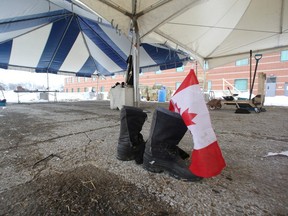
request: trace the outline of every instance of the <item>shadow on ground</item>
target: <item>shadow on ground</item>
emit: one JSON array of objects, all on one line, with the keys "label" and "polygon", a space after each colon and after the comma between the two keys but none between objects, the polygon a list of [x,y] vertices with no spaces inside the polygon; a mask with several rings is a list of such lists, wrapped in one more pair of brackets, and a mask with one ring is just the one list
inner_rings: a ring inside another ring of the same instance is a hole
[{"label": "shadow on ground", "polygon": [[19,215],[174,215],[177,213],[164,203],[157,201],[155,197],[147,192],[139,189],[134,185],[126,182],[120,179],[115,175],[104,171],[90,165],[87,165],[61,174],[49,175],[44,178],[40,178],[35,181],[29,182],[2,193],[2,197],[5,197],[5,201],[2,200],[0,206],[0,214]]}]

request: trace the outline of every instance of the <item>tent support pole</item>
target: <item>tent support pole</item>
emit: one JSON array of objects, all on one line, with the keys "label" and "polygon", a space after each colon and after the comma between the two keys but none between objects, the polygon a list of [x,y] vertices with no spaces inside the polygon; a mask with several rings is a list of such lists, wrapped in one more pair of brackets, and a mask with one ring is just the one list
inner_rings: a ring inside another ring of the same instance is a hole
[{"label": "tent support pole", "polygon": [[138,25],[137,24],[136,20],[133,20],[133,81],[134,99],[134,105],[135,107],[139,107],[140,100],[139,87],[139,72],[140,68],[139,59],[139,46],[140,42]]},{"label": "tent support pole", "polygon": [[[49,74],[47,70],[47,90],[49,91],[50,90],[49,83]],[[49,93],[48,95],[48,103],[49,101]]]},{"label": "tent support pole", "polygon": [[96,100],[98,100],[99,88],[99,74],[97,74],[97,79],[96,92]]},{"label": "tent support pole", "polygon": [[203,77],[203,81],[202,86],[203,92],[205,92],[206,82],[206,74],[208,66],[207,65],[207,61],[204,61],[204,65],[203,70],[204,73]]},{"label": "tent support pole", "polygon": [[47,76],[46,75],[47,80],[47,90],[49,90],[49,75],[48,70],[46,74]]}]

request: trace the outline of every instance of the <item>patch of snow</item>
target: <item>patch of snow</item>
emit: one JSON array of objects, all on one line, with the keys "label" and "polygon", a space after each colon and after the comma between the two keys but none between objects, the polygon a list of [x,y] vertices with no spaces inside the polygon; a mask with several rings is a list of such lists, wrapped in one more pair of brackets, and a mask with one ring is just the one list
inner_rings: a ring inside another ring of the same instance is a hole
[{"label": "patch of snow", "polygon": [[273,156],[278,156],[276,155],[283,156],[287,156],[288,158],[288,151],[283,151],[279,153],[274,153],[270,152],[264,157]]},{"label": "patch of snow", "polygon": [[[108,100],[109,92],[102,92],[98,94],[98,98],[96,98],[96,93],[90,92],[79,92],[81,93],[76,92],[72,93],[60,92],[55,93],[51,92],[49,94],[49,101],[56,101],[60,102],[63,101],[75,101],[100,100]],[[39,92],[33,93],[18,93],[18,94],[13,91],[3,91],[4,94],[7,101],[7,103],[18,103],[18,101],[23,102],[29,103],[32,102],[49,102],[46,100],[40,99],[40,94]],[[275,96],[273,97],[265,97],[264,106],[288,106],[288,96]],[[219,95],[215,95],[218,99]],[[242,98],[245,95],[241,95]],[[0,99],[2,99],[1,96]]]}]

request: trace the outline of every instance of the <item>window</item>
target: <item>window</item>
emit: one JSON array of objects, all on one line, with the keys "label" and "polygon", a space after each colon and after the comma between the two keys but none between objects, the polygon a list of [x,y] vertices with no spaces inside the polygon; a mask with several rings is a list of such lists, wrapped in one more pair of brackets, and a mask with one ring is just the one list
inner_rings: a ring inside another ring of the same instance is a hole
[{"label": "window", "polygon": [[155,83],[154,85],[157,89],[157,87],[160,88],[163,86],[163,85],[159,83]]},{"label": "window", "polygon": [[181,84],[181,82],[176,82],[175,85],[175,89],[177,90]]},{"label": "window", "polygon": [[77,79],[78,84],[80,81],[81,83],[81,78],[79,76]]},{"label": "window", "polygon": [[88,92],[88,88],[86,86],[84,89],[84,92]]},{"label": "window", "polygon": [[236,66],[244,66],[249,64],[249,62],[248,58],[244,59],[238,60],[236,62]]},{"label": "window", "polygon": [[248,89],[248,79],[236,79],[235,78],[234,83],[235,88],[241,91],[247,91]]},{"label": "window", "polygon": [[80,92],[80,88],[77,88],[77,92]]},{"label": "window", "polygon": [[266,82],[269,83],[276,83],[276,77],[274,76],[269,76],[271,77],[267,77]]},{"label": "window", "polygon": [[283,50],[285,51],[281,51],[281,61],[288,61],[288,50]]},{"label": "window", "polygon": [[73,87],[71,90],[72,94],[74,91]]},{"label": "window", "polygon": [[180,66],[182,67],[178,67],[176,68],[176,72],[183,72],[184,70],[184,66]]},{"label": "window", "polygon": [[84,82],[88,82],[86,81],[88,80],[86,76],[84,79]]},{"label": "window", "polygon": [[104,86],[101,86],[100,88],[100,92],[104,92],[105,89]]},{"label": "window", "polygon": [[212,87],[212,81],[207,81],[207,90],[208,92],[211,91]]}]

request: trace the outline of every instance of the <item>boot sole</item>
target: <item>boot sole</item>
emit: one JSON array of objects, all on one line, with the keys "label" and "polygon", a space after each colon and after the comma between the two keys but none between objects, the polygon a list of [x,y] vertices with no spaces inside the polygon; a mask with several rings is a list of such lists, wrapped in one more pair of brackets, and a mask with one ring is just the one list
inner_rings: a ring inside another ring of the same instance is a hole
[{"label": "boot sole", "polygon": [[166,172],[171,176],[179,180],[187,181],[192,182],[200,181],[203,178],[196,176],[194,176],[191,172],[191,176],[187,177],[187,178],[182,176],[186,174],[180,171],[179,172],[180,167],[177,167],[173,168],[173,164],[171,167],[171,162],[156,158],[154,158],[151,156],[147,154],[144,154],[143,161],[143,168],[151,172],[156,173],[162,173],[162,172],[166,173]]}]

